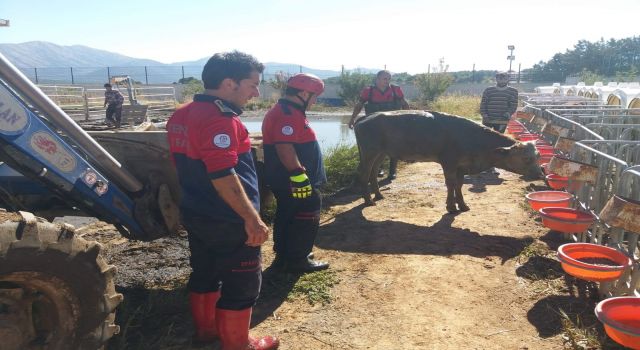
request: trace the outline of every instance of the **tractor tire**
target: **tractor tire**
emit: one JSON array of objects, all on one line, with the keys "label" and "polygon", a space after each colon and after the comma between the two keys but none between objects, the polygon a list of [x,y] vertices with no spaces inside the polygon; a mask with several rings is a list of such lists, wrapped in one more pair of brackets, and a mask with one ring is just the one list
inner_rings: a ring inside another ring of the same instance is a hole
[{"label": "tractor tire", "polygon": [[113,279],[116,267],[107,265],[100,255],[101,244],[88,241],[75,235],[73,226],[53,224],[28,212],[7,212],[0,208],[0,340],[0,346],[3,350],[24,349],[52,350],[65,349],[99,349],[120,329],[114,324],[116,307],[124,297],[115,292]]}]

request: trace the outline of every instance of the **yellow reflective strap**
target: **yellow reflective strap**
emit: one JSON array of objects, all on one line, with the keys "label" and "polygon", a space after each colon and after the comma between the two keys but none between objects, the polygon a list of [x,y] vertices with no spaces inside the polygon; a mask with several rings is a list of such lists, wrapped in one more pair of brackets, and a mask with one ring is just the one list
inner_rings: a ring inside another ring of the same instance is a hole
[{"label": "yellow reflective strap", "polygon": [[309,179],[306,173],[303,173],[298,175],[292,176],[290,176],[290,180],[294,182],[303,182]]}]

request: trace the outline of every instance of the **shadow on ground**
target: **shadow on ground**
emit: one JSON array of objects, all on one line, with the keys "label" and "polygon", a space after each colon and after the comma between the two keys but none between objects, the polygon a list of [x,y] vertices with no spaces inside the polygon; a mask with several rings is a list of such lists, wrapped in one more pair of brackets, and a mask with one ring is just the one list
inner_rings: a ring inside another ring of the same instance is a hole
[{"label": "shadow on ground", "polygon": [[519,238],[491,235],[485,235],[466,229],[452,227],[456,214],[444,214],[439,221],[430,226],[422,226],[396,221],[389,220],[378,222],[367,220],[363,215],[364,204],[353,208],[336,216],[333,222],[323,225],[319,235],[316,240],[316,246],[325,249],[340,251],[373,254],[418,254],[447,256],[454,255],[467,255],[476,257],[497,256],[501,258],[503,263],[516,256],[528,245],[534,240],[529,237]]}]

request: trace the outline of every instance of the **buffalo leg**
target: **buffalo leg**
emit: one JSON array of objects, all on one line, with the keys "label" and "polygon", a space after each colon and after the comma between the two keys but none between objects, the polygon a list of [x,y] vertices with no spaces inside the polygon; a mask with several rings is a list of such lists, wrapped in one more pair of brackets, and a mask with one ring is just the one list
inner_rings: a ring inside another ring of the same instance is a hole
[{"label": "buffalo leg", "polygon": [[374,192],[374,199],[376,200],[380,200],[384,198],[380,192],[379,187],[379,185],[377,177],[377,169],[379,169],[385,157],[386,156],[382,153],[381,153],[375,158],[369,180],[371,184],[373,192]]},{"label": "buffalo leg", "polygon": [[455,188],[455,200],[460,211],[468,211],[471,209],[465,204],[462,192],[462,188],[464,181],[464,174],[462,171],[458,170],[457,175],[457,182]]},{"label": "buffalo leg", "polygon": [[447,189],[446,209],[450,213],[458,212],[457,211],[455,196],[455,190],[457,186],[457,173],[456,169],[449,169],[443,167],[443,170],[445,178],[445,182]]},{"label": "buffalo leg", "polygon": [[360,147],[360,162],[358,172],[358,180],[360,184],[363,200],[364,198],[365,205],[376,205],[371,198],[371,192],[370,194],[369,184],[371,180],[371,175],[373,171],[373,165],[376,158],[376,154],[370,154],[366,153],[362,147]]}]

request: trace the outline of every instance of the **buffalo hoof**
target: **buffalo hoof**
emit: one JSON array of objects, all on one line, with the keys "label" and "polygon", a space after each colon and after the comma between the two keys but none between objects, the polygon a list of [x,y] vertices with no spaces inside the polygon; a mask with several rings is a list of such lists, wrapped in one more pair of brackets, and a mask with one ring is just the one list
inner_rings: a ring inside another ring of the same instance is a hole
[{"label": "buffalo hoof", "polygon": [[469,211],[471,209],[465,204],[461,204],[463,205],[458,205],[459,210],[463,212]]},{"label": "buffalo hoof", "polygon": [[458,210],[455,206],[455,205],[453,206],[447,206],[447,212],[451,214],[457,213],[458,211]]},{"label": "buffalo hoof", "polygon": [[365,200],[364,204],[366,205],[364,206],[374,206],[377,204],[371,200]]},{"label": "buffalo hoof", "polygon": [[381,194],[377,194],[374,196],[374,200],[376,200],[376,201],[384,199],[384,198]]}]

